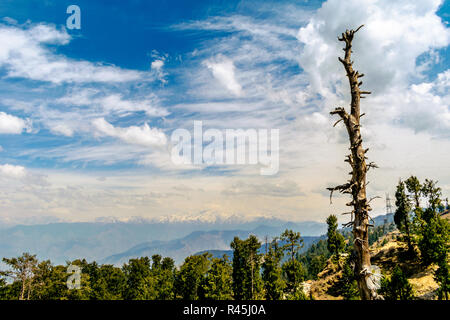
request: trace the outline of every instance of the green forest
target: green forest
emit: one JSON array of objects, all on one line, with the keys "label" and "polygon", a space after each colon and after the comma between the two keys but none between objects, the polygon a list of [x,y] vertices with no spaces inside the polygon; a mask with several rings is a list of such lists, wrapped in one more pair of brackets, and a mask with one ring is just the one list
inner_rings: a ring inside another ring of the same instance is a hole
[{"label": "green forest", "polygon": [[[350,229],[339,229],[336,215],[330,215],[327,219],[328,231],[325,239],[317,241],[303,253],[299,252],[303,245],[301,234],[292,230],[286,230],[268,243],[263,243],[253,235],[246,239],[235,237],[230,245],[233,251],[232,258],[225,256],[218,258],[206,253],[187,257],[178,268],[172,258],[159,255],[131,259],[121,267],[83,260],[67,261],[67,265],[53,265],[50,260],[39,261],[35,255],[25,253],[19,257],[2,259],[7,268],[0,273],[0,299],[5,300],[172,300],[180,299],[189,300],[297,300],[318,299],[311,290],[308,294],[304,287],[305,281],[316,281],[325,267],[332,265],[337,276],[330,291],[333,295],[349,300],[361,299],[354,269],[354,259],[353,234]],[[435,298],[448,300],[450,291],[449,256],[450,223],[440,216],[449,209],[448,200],[443,202],[440,189],[434,181],[426,180],[422,183],[416,177],[412,176],[404,181],[400,180],[397,187],[394,219],[395,223],[383,224],[370,229],[369,246],[381,241],[381,245],[385,245],[390,241],[385,236],[396,232],[396,240],[402,245],[395,258],[409,265],[417,265],[420,271],[434,265],[433,276],[439,287],[435,293]],[[406,300],[415,299],[415,293],[407,278],[414,271],[401,269],[401,263],[392,268],[382,268],[377,290],[385,300]],[[73,274],[67,271],[69,266],[78,266],[80,271],[79,287],[69,285]]]}]

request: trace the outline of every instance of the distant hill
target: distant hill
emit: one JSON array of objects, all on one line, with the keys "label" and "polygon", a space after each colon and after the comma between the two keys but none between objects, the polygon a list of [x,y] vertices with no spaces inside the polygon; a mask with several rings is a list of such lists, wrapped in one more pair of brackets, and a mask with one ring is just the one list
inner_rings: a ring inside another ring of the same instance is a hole
[{"label": "distant hill", "polygon": [[[258,237],[261,241],[267,233],[268,229],[264,228],[258,228],[251,231],[234,230],[222,231],[194,232],[184,238],[167,241],[155,241],[142,243],[131,248],[123,252],[108,257],[100,261],[102,263],[120,265],[132,258],[136,258],[146,256],[150,257],[154,254],[159,254],[173,258],[177,265],[181,264],[187,256],[209,252],[215,257],[222,257],[225,252],[232,260],[232,253],[230,244],[236,236],[242,239],[248,238],[248,236],[252,234]],[[320,238],[319,236],[311,237],[303,237],[304,245],[301,252],[307,249],[314,242]],[[261,247],[260,252],[264,252],[265,248],[264,242]],[[280,235],[278,233],[273,235]]]},{"label": "distant hill", "polygon": [[213,258],[221,258],[225,255],[227,255],[230,262],[233,258],[233,250],[205,250],[196,253],[193,255],[201,255],[205,253],[209,253],[211,254]]},{"label": "distant hill", "polygon": [[[11,257],[18,256],[25,252],[35,253],[40,260],[48,259],[57,264],[63,264],[68,260],[84,258],[89,261],[94,260],[98,261],[125,251],[136,250],[145,243],[148,246],[167,245],[167,241],[183,238],[196,231],[205,232],[216,230],[226,231],[245,230],[246,234],[253,232],[259,235],[272,237],[279,234],[288,226],[301,232],[302,236],[317,236],[326,232],[326,224],[315,222],[289,222],[274,218],[258,218],[250,221],[235,220],[231,219],[223,221],[208,222],[202,221],[167,221],[159,222],[143,220],[128,222],[102,222],[80,223],[56,223],[32,225],[18,225],[11,227],[0,228],[0,257]],[[200,250],[217,249],[227,249],[224,244],[229,245],[230,237],[226,237],[226,241],[220,246],[212,246],[206,247],[194,246],[192,250],[186,250],[192,254]]]},{"label": "distant hill", "polygon": [[[204,250],[199,252],[195,253],[195,255],[200,255],[207,252],[211,254],[213,258],[222,258],[225,253],[230,261],[233,259],[233,250]],[[302,237],[303,241],[303,246],[299,251],[300,253],[304,253],[306,251],[310,248],[312,244],[322,239],[326,239],[326,235],[321,235],[323,236],[307,237]],[[263,242],[259,250],[260,253],[265,253],[266,249],[266,245]],[[281,247],[284,243],[280,241],[279,240],[279,244]],[[290,257],[286,256],[285,255],[284,259],[288,259]]]},{"label": "distant hill", "polygon": [[385,215],[380,215],[373,217],[374,225],[377,226],[382,225],[386,223],[387,224],[394,222],[394,214],[383,214]]},{"label": "distant hill", "polygon": [[109,256],[101,261],[101,263],[120,265],[132,258],[136,258],[146,256],[150,257],[155,254],[159,254],[163,256],[168,256],[174,259],[176,264],[180,264],[184,259],[186,257],[200,251],[204,251],[209,249],[224,250],[229,250],[229,245],[235,236],[242,237],[246,237],[251,233],[248,231],[233,230],[231,231],[210,231],[206,232],[202,231],[196,231],[183,238],[167,241],[152,241],[139,244],[123,252]]}]

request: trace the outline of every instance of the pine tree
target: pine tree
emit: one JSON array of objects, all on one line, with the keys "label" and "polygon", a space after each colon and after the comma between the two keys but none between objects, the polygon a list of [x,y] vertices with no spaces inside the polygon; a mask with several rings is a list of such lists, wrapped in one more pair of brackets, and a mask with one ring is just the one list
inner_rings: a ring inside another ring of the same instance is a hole
[{"label": "pine tree", "polygon": [[420,250],[422,263],[427,266],[433,263],[439,263],[444,260],[448,264],[448,258],[450,235],[450,227],[448,221],[447,221],[439,217],[438,209],[441,204],[441,189],[436,186],[436,182],[426,179],[422,187],[422,195],[427,199],[428,205],[427,209],[422,209],[421,216],[417,218],[420,220],[420,226],[418,237],[418,246]]},{"label": "pine tree", "polygon": [[0,279],[0,300],[6,300],[7,298],[7,284],[5,279],[1,278]]},{"label": "pine tree", "polygon": [[201,255],[195,255],[187,257],[185,260],[176,276],[175,285],[175,290],[178,296],[186,300],[197,300],[200,296],[201,286],[208,271],[210,266],[210,261],[209,259],[211,255],[209,253],[205,253]]},{"label": "pine tree", "polygon": [[444,300],[449,300],[450,292],[450,270],[449,265],[447,261],[444,260],[439,262],[439,266],[437,270],[435,271],[434,276],[435,281],[439,284],[438,293],[438,298],[441,300],[446,299]]},{"label": "pine tree", "polygon": [[231,244],[233,251],[233,265],[232,263],[233,270],[232,274],[233,284],[233,295],[236,300],[247,300],[256,299],[260,297],[262,286],[260,271],[261,261],[261,254],[258,253],[261,244],[255,236],[251,235],[248,239],[242,240],[237,237],[236,236]]},{"label": "pine tree", "polygon": [[320,239],[317,243],[313,243],[310,248],[307,249],[305,253],[300,254],[299,259],[306,268],[307,270],[307,279],[317,279],[317,274],[323,270],[329,257],[330,257],[330,253],[327,247],[327,241]]},{"label": "pine tree", "polygon": [[152,267],[152,276],[156,279],[157,297],[158,300],[169,300],[174,299],[175,295],[174,293],[175,271],[175,263],[173,259],[169,257],[163,258],[161,263],[161,255],[157,255],[152,257],[153,262]]},{"label": "pine tree", "polygon": [[338,285],[338,294],[342,295],[345,300],[355,300],[359,298],[359,294],[356,279],[353,268],[354,268],[351,262],[351,255],[345,261],[342,271],[342,275],[339,280]]},{"label": "pine tree", "polygon": [[305,280],[307,273],[306,269],[303,266],[301,262],[296,259],[292,260],[287,260],[282,266],[283,275],[286,283],[286,287],[285,291],[288,299],[293,300],[300,300],[298,299],[304,300],[305,298],[301,284]]},{"label": "pine tree", "polygon": [[292,261],[296,258],[295,257],[298,252],[303,246],[303,238],[302,240],[301,235],[299,232],[295,232],[291,230],[286,229],[281,235],[280,240],[286,243],[283,246],[283,250],[287,252],[290,256],[291,261]]},{"label": "pine tree", "polygon": [[131,300],[151,300],[156,298],[157,294],[155,287],[156,283],[154,278],[152,277],[150,259],[147,257],[142,257],[137,259],[130,259],[128,263],[123,266],[123,271],[127,279],[126,284],[124,291],[124,299]]},{"label": "pine tree", "polygon": [[282,248],[291,258],[283,264],[282,267],[283,274],[286,284],[286,292],[289,299],[303,299],[304,297],[302,288],[300,287],[300,283],[305,279],[307,272],[300,261],[297,260],[296,257],[299,251],[303,246],[303,240],[299,232],[295,232],[291,230],[286,229],[281,235],[281,240],[285,243]]},{"label": "pine tree", "polygon": [[338,224],[336,215],[331,215],[327,218],[326,222],[328,226],[327,237],[327,247],[329,251],[335,254],[336,261],[339,262],[340,256],[339,258],[339,254],[345,247],[345,240],[342,234],[339,233],[337,229],[338,229]]},{"label": "pine tree", "polygon": [[383,278],[381,282],[381,286],[380,291],[383,296],[386,300],[410,300],[414,299],[412,287],[404,274],[402,270],[398,265],[394,269],[392,274],[390,278]]},{"label": "pine tree", "polygon": [[202,284],[201,288],[200,299],[223,300],[228,300],[232,299],[232,267],[226,254],[221,258],[212,258],[211,263],[211,267],[207,273]]},{"label": "pine tree", "polygon": [[264,283],[265,295],[266,300],[280,300],[283,295],[283,291],[286,286],[284,279],[282,278],[282,274],[281,261],[284,255],[282,249],[278,245],[278,240],[276,237],[269,246],[268,252],[264,256],[264,261],[262,265],[262,278]]},{"label": "pine tree", "polygon": [[397,186],[396,195],[395,193],[396,201],[396,210],[394,216],[394,221],[400,231],[406,233],[406,237],[408,248],[408,252],[412,254],[414,251],[412,244],[410,228],[411,223],[409,217],[409,212],[411,211],[411,207],[410,202],[406,194],[405,188],[405,184],[400,180]]},{"label": "pine tree", "polygon": [[38,300],[43,300],[62,299],[68,297],[67,279],[68,277],[66,270],[63,266],[53,266],[50,261],[51,260],[47,260],[39,263],[36,269],[34,283],[35,283],[32,298]]}]

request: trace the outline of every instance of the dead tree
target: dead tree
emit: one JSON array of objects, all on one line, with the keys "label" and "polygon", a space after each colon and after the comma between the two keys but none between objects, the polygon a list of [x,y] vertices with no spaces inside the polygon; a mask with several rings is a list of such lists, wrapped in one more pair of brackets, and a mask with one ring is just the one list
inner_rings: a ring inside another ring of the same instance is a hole
[{"label": "dead tree", "polygon": [[366,192],[366,174],[369,169],[378,167],[373,163],[366,164],[366,154],[368,150],[363,148],[362,139],[360,129],[360,119],[363,115],[360,110],[360,99],[364,98],[363,94],[370,94],[370,91],[362,91],[360,88],[363,82],[359,79],[364,76],[353,69],[353,61],[351,60],[352,46],[352,42],[354,35],[362,26],[354,30],[347,30],[337,40],[345,42],[345,55],[343,59],[339,57],[339,61],[343,64],[349,81],[351,93],[351,109],[349,114],[344,108],[338,107],[329,113],[341,117],[334,125],[335,126],[341,121],[344,123],[348,133],[350,144],[350,153],[345,161],[348,162],[352,169],[350,173],[351,177],[347,183],[327,189],[331,192],[330,197],[330,202],[334,191],[352,195],[352,201],[345,205],[352,207],[352,211],[344,214],[351,214],[351,221],[344,226],[353,226],[355,259],[355,273],[357,280],[361,298],[367,300],[381,298],[376,292],[375,277],[372,273],[368,238],[369,232],[369,212],[371,208],[367,199]]}]

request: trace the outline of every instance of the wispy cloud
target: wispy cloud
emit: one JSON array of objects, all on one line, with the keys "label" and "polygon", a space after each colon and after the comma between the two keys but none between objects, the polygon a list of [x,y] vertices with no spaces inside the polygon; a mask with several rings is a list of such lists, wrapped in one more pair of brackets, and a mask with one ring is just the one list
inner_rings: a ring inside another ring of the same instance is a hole
[{"label": "wispy cloud", "polygon": [[156,128],[150,128],[146,122],[142,127],[132,126],[124,128],[119,127],[115,127],[109,123],[103,118],[98,118],[93,121],[93,124],[99,136],[108,136],[118,138],[128,143],[140,145],[149,147],[154,146],[159,146],[167,144],[167,139],[164,133],[160,130]]},{"label": "wispy cloud", "polygon": [[213,60],[207,60],[203,63],[211,70],[213,76],[227,89],[236,96],[240,96],[242,91],[242,87],[241,86],[236,79],[235,72],[235,67],[233,61],[227,58],[222,56],[218,56]]},{"label": "wispy cloud", "polygon": [[0,67],[6,68],[8,77],[21,78],[51,82],[57,84],[68,82],[82,83],[87,82],[121,82],[134,81],[140,79],[143,75],[139,72],[131,70],[126,70],[113,66],[104,65],[100,63],[94,63],[86,61],[77,61],[54,53],[45,45],[49,44],[60,45],[65,45],[69,43],[71,38],[64,29],[58,29],[54,26],[45,24],[31,25],[24,28],[0,24],[0,41],[2,44],[0,51]]}]

